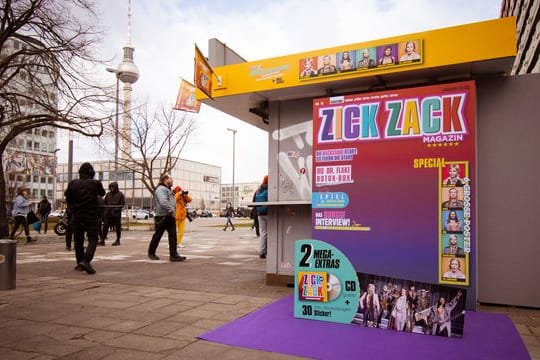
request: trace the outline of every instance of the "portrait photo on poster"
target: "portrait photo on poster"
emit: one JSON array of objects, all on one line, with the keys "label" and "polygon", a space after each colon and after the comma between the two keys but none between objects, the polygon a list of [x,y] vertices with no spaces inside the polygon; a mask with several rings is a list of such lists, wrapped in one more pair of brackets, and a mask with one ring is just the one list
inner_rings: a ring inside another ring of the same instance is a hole
[{"label": "portrait photo on poster", "polygon": [[420,46],[420,40],[409,40],[398,44],[399,62],[401,64],[411,62],[417,62],[421,61]]},{"label": "portrait photo on poster", "polygon": [[465,181],[463,177],[468,169],[467,168],[465,163],[450,163],[445,166],[442,170],[443,181],[442,184],[446,186],[451,186],[460,187],[464,186]]},{"label": "portrait photo on poster", "polygon": [[448,283],[465,283],[467,280],[467,258],[460,258],[456,256],[442,256],[441,263],[441,270],[442,276],[441,281]]},{"label": "portrait photo on poster", "polygon": [[355,64],[356,52],[353,50],[349,51],[344,51],[340,53],[337,54],[337,60],[338,68],[339,72],[343,72],[350,71],[354,70],[356,68]]},{"label": "portrait photo on poster", "polygon": [[463,210],[456,210],[453,209],[442,211],[442,217],[443,233],[463,233]]},{"label": "portrait photo on poster", "polygon": [[442,239],[441,246],[442,251],[442,255],[449,255],[457,257],[465,257],[464,242],[464,238],[463,234],[456,234],[451,233],[447,234],[443,234],[441,238]]},{"label": "portrait photo on poster", "polygon": [[464,205],[464,194],[463,187],[451,186],[453,187],[443,187],[441,190],[441,194],[442,204],[441,202],[442,209],[463,209]]}]

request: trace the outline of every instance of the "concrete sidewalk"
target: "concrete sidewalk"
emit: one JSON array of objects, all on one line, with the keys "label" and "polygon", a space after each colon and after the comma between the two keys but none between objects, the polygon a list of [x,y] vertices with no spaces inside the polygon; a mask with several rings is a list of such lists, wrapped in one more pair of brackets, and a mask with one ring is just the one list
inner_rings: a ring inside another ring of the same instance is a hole
[{"label": "concrete sidewalk", "polygon": [[[261,351],[232,347],[199,340],[196,336],[249,313],[292,292],[291,288],[265,285],[265,261],[258,258],[258,241],[250,227],[237,226],[236,231],[222,231],[223,219],[197,219],[188,225],[181,254],[189,257],[186,262],[169,262],[166,234],[160,244],[157,253],[162,259],[154,262],[147,258],[147,247],[152,233],[147,226],[135,227],[123,232],[121,247],[111,247],[114,235],[110,232],[106,247],[98,247],[93,265],[98,274],[92,275],[75,271],[74,253],[66,251],[63,239],[51,234],[38,236],[38,241],[29,245],[19,244],[17,250],[17,286],[15,290],[0,291],[0,359],[224,359],[291,359],[295,357]],[[482,309],[509,313],[525,341],[533,358],[540,359],[539,334],[539,311],[506,307]]]}]

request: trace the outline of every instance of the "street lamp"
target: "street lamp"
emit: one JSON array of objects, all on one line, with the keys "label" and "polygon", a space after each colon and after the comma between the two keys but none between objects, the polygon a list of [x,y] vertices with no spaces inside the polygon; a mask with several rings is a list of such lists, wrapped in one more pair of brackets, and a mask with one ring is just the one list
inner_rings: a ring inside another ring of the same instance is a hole
[{"label": "street lamp", "polygon": [[229,128],[227,128],[227,130],[232,132],[233,136],[233,156],[232,175],[232,204],[233,210],[235,207],[235,137],[237,130]]},{"label": "street lamp", "polygon": [[115,94],[116,92],[115,99],[116,106],[115,121],[115,148],[114,157],[115,175],[115,179],[118,175],[118,163],[119,141],[118,129],[119,127],[119,88],[120,74],[121,74],[118,70],[113,68],[107,67],[106,69],[107,71],[116,75],[116,89]]}]

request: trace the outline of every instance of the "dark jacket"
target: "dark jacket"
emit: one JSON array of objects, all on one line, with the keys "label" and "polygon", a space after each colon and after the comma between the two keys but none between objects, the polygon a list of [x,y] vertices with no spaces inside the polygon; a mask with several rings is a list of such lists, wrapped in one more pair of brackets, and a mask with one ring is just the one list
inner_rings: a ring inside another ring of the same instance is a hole
[{"label": "dark jacket", "polygon": [[225,210],[226,212],[226,217],[234,217],[234,208],[230,205],[228,206],[227,206]]},{"label": "dark jacket", "polygon": [[99,213],[98,196],[105,196],[105,190],[101,182],[93,179],[95,173],[90,164],[86,163],[80,166],[79,173],[80,178],[70,181],[65,192],[66,201],[74,219],[97,219]]},{"label": "dark jacket", "polygon": [[113,182],[109,184],[109,191],[106,195],[104,201],[105,206],[104,217],[121,217],[122,209],[125,204],[125,197],[123,193],[119,191],[119,187],[117,182]]},{"label": "dark jacket", "polygon": [[51,203],[46,199],[42,199],[38,204],[38,213],[42,216],[49,215],[52,209],[51,208]]}]

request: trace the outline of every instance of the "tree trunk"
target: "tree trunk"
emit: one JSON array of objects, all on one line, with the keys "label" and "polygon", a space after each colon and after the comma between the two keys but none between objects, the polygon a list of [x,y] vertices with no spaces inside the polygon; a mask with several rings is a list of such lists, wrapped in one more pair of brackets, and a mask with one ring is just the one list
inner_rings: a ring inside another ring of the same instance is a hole
[{"label": "tree trunk", "polygon": [[6,206],[6,184],[4,171],[3,160],[0,154],[0,238],[6,238],[9,234]]}]

